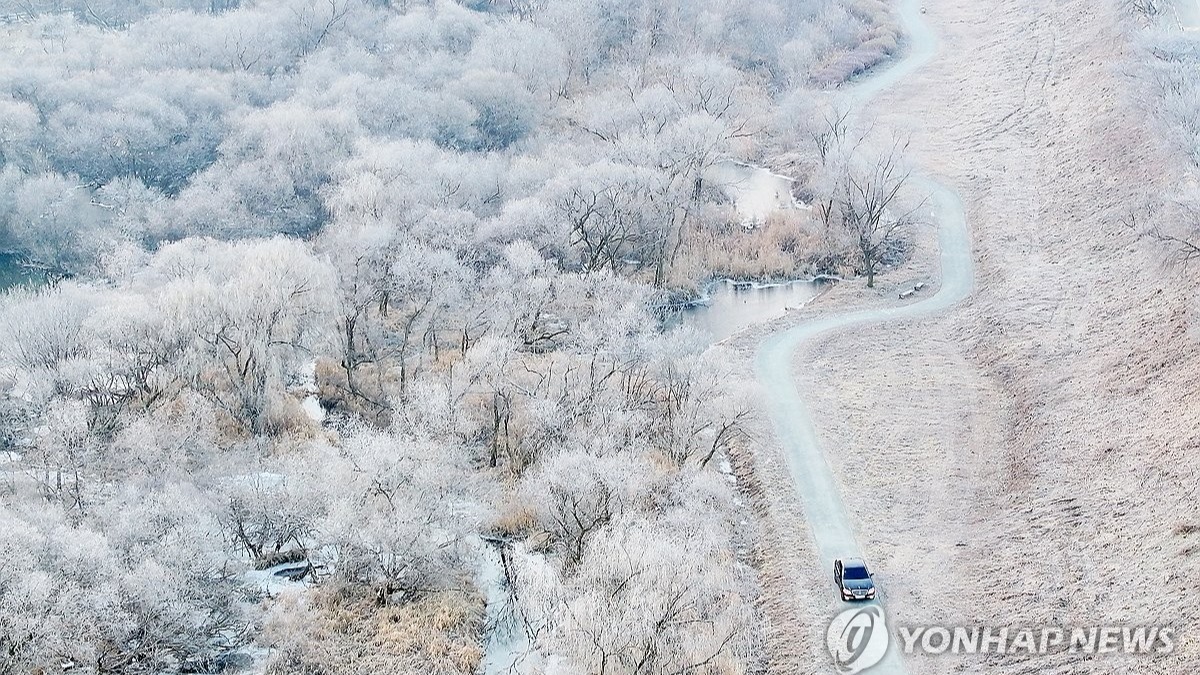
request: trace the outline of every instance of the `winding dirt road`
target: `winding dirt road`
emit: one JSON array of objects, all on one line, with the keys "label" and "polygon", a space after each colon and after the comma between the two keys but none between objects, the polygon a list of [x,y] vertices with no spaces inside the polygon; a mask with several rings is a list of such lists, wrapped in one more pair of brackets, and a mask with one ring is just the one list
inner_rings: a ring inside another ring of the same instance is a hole
[{"label": "winding dirt road", "polygon": [[[940,281],[938,290],[929,298],[908,304],[872,308],[806,321],[774,335],[762,343],[757,358],[757,375],[772,405],[772,418],[824,569],[832,569],[834,558],[863,557],[837,481],[827,463],[815,427],[794,380],[791,368],[797,346],[844,329],[885,322],[917,319],[945,311],[966,298],[975,285],[969,234],[961,201],[955,192],[931,179],[917,177],[916,187],[930,195],[930,221],[938,224],[938,246],[940,253]],[[860,107],[880,93],[896,85],[929,61],[937,52],[937,39],[921,18],[920,0],[904,0],[898,10],[908,38],[908,53],[902,61],[850,90],[847,97],[854,106]],[[903,675],[908,672],[894,644],[883,661],[872,670],[881,675]],[[888,593],[884,587],[876,604],[883,604]]]},{"label": "winding dirt road", "polygon": [[[770,623],[771,673],[830,673],[823,637],[826,623],[839,609],[827,561],[856,550],[874,564],[891,624],[1024,626],[1167,625],[1179,636],[1171,653],[1135,656],[1093,654],[913,656],[881,666],[892,672],[1022,674],[1124,673],[1182,675],[1200,672],[1200,351],[1195,281],[1164,264],[1162,248],[1132,236],[1120,220],[1147,197],[1174,194],[1185,180],[1183,159],[1169,148],[1140,103],[1131,26],[1117,0],[939,0],[912,23],[914,2],[902,3],[919,55],[853,93],[880,127],[911,135],[911,163],[946,187],[933,186],[941,241],[925,238],[913,263],[884,277],[875,293],[846,283],[803,310],[741,338],[740,350],[763,344],[754,367],[764,383],[780,449],[766,436],[753,459],[763,498],[765,613]],[[969,260],[954,257],[955,193],[960,196],[972,240]],[[901,309],[894,290],[912,281],[934,281],[935,297]],[[938,38],[937,51],[920,39],[924,21]],[[974,264],[974,289],[954,269]]]}]

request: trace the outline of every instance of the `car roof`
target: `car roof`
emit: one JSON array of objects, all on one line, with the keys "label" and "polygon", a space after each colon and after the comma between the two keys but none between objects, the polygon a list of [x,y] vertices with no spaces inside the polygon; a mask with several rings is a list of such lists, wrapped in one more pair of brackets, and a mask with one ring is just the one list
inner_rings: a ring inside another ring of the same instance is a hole
[{"label": "car roof", "polygon": [[842,559],[843,567],[866,567],[865,561],[860,558],[846,558]]}]

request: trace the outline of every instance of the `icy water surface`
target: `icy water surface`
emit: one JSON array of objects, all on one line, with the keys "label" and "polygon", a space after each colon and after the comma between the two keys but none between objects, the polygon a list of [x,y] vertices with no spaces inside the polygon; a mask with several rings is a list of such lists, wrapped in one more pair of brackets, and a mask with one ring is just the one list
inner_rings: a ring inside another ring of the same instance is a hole
[{"label": "icy water surface", "polygon": [[777,284],[741,284],[726,280],[717,282],[711,287],[705,302],[682,310],[679,322],[711,335],[713,342],[719,342],[751,326],[769,321],[782,315],[790,309],[802,306],[816,297],[827,287],[828,281],[796,281]]}]

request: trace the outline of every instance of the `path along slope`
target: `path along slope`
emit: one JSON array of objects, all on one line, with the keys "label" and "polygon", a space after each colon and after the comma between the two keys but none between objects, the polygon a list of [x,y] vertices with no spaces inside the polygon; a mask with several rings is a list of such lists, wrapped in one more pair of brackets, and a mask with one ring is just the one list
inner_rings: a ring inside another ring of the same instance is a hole
[{"label": "path along slope", "polygon": [[[854,533],[861,552],[875,563],[892,623],[1019,625],[1169,624],[1179,635],[1174,653],[1156,658],[1065,654],[1051,657],[939,656],[907,659],[909,672],[1070,673],[1192,673],[1200,661],[1200,532],[1191,531],[1200,523],[1200,364],[1192,284],[1162,264],[1163,250],[1132,237],[1120,219],[1149,194],[1170,193],[1182,162],[1164,150],[1146,117],[1129,102],[1124,66],[1132,55],[1116,1],[947,0],[930,4],[924,18],[941,41],[936,55],[867,103],[880,126],[910,133],[913,164],[960,196],[972,234],[975,291],[951,312],[930,303],[892,317],[875,313],[896,296],[847,286],[828,294],[804,316],[789,317],[779,327],[848,305],[863,305],[862,321],[809,343],[823,319],[773,340],[798,346],[791,364],[777,360],[769,343],[758,365],[765,378],[791,378],[804,403],[773,399],[773,410],[787,414],[781,442],[788,448],[807,442],[804,421],[788,411],[806,409],[846,511],[834,530]],[[777,517],[765,530],[797,545],[788,563],[807,568],[791,577],[779,562],[765,576],[769,588],[793,590],[796,600],[767,603],[766,614],[795,610],[806,622],[792,656],[802,672],[827,672],[820,653],[825,619],[839,609],[823,564],[848,541],[822,538],[820,524],[802,539]],[[937,297],[948,305],[959,294],[949,273]],[[803,511],[778,494],[766,499],[793,516]],[[932,189],[944,213],[947,195]],[[765,490],[779,491],[768,475]],[[803,539],[819,547],[805,552]]]},{"label": "path along slope", "polygon": [[[835,558],[862,556],[839,486],[824,457],[817,431],[794,381],[791,366],[797,347],[824,335],[851,328],[930,316],[945,310],[967,297],[974,282],[970,243],[963,209],[957,193],[931,179],[917,179],[918,188],[930,195],[931,220],[937,226],[940,257],[940,281],[938,290],[928,299],[908,304],[867,308],[804,321],[765,340],[759,349],[756,372],[770,406],[775,428],[816,548],[821,568],[830,570]],[[919,0],[904,0],[899,9],[909,42],[905,59],[854,88],[847,96],[854,108],[860,108],[883,91],[896,86],[936,55],[937,39],[922,20]],[[904,675],[907,671],[895,645],[874,671],[882,675]],[[884,603],[885,591],[881,590],[880,604]]]}]

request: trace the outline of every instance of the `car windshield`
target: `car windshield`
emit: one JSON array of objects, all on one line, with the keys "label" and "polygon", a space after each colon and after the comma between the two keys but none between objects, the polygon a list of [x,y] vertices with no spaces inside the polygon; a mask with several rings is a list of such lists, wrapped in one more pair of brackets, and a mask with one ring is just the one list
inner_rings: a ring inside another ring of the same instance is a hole
[{"label": "car windshield", "polygon": [[865,579],[870,578],[866,568],[862,566],[847,566],[844,570],[843,575],[845,579]]}]

